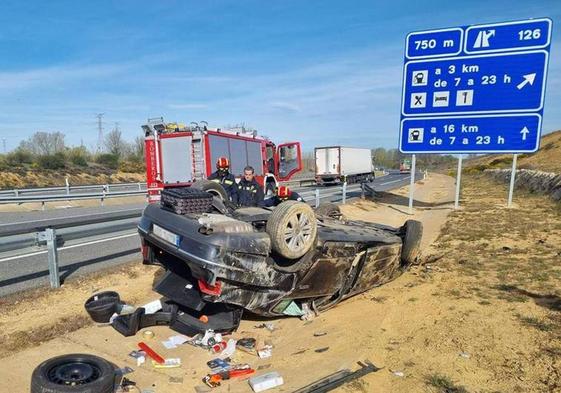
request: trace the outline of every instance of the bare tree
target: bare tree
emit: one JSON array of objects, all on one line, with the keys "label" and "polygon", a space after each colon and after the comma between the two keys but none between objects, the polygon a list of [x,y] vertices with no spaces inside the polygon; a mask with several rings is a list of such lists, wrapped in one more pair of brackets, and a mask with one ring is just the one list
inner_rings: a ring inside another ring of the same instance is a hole
[{"label": "bare tree", "polygon": [[137,136],[134,141],[133,144],[133,153],[136,158],[141,159],[145,156],[144,155],[145,141],[143,137]]},{"label": "bare tree", "polygon": [[65,150],[65,135],[60,132],[35,132],[28,140],[20,142],[20,148],[31,152],[36,155],[51,155]]},{"label": "bare tree", "polygon": [[125,142],[122,137],[121,131],[119,129],[115,129],[106,135],[104,143],[106,148],[109,153],[121,157],[125,152]]}]

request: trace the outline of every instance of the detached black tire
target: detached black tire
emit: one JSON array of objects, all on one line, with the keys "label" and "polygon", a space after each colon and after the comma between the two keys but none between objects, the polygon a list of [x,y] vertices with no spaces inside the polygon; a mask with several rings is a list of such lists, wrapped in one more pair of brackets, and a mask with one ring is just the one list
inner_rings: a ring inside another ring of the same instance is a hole
[{"label": "detached black tire", "polygon": [[407,220],[403,226],[404,232],[401,260],[404,265],[410,265],[416,263],[418,257],[420,253],[420,245],[422,237],[423,231],[423,227],[421,222],[414,220]]},{"label": "detached black tire", "polygon": [[333,203],[329,203],[320,204],[315,210],[316,215],[320,218],[329,218],[338,219],[342,218],[342,214],[339,206]]},{"label": "detached black tire", "polygon": [[317,225],[315,213],[310,206],[302,202],[294,201],[286,201],[275,207],[267,222],[266,230],[270,237],[273,250],[285,258],[292,259],[296,259],[301,257],[309,251],[315,243],[317,234]]},{"label": "detached black tire", "polygon": [[227,192],[221,184],[208,180],[198,180],[191,185],[192,189],[193,188],[199,189],[206,192],[218,197],[224,201],[228,201],[229,199]]},{"label": "detached black tire", "polygon": [[116,367],[109,362],[97,356],[86,354],[69,354],[49,359],[40,364],[33,372],[31,379],[31,393],[112,393],[114,390]]}]

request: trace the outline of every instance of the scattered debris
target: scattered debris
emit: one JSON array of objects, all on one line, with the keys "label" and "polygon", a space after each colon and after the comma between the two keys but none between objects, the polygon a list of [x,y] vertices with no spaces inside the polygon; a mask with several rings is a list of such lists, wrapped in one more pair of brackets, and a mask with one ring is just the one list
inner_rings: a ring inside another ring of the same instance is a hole
[{"label": "scattered debris", "polygon": [[322,348],[316,349],[315,352],[318,353],[322,353],[327,351],[328,349],[329,351],[329,347],[324,347]]},{"label": "scattered debris", "polygon": [[163,363],[160,363],[153,360],[152,363],[154,368],[158,369],[161,368],[173,368],[180,367],[181,365],[181,359],[179,358],[167,358],[169,359],[165,359]]},{"label": "scattered debris", "polygon": [[291,354],[291,356],[303,354],[308,350],[306,349],[302,349],[304,350],[301,350]]},{"label": "scattered debris", "polygon": [[174,377],[170,376],[169,379],[169,383],[172,384],[183,384],[184,379],[182,378],[184,377]]},{"label": "scattered debris", "polygon": [[262,329],[260,328],[265,328],[271,332],[275,330],[275,328],[274,323],[270,322],[266,322],[259,325],[256,325],[255,328],[257,328]]},{"label": "scattered debris", "polygon": [[243,338],[237,341],[237,346],[243,348],[250,350],[251,350],[255,349],[256,343],[256,339],[254,338]]},{"label": "scattered debris", "polygon": [[266,364],[258,366],[257,370],[260,370],[258,371],[262,370],[267,369],[271,367],[271,364]]},{"label": "scattered debris", "polygon": [[392,371],[392,374],[395,376],[399,377],[403,377],[405,376],[404,372],[400,371]]},{"label": "scattered debris", "polygon": [[255,370],[250,368],[249,365],[244,365],[239,368],[224,371],[219,373],[209,374],[203,378],[203,382],[208,386],[212,388],[217,387],[221,385],[221,381],[236,378],[253,374]]},{"label": "scattered debris", "polygon": [[319,337],[327,335],[327,332],[316,332],[312,335],[315,337]]},{"label": "scattered debris", "polygon": [[262,375],[253,377],[249,379],[249,384],[254,392],[258,393],[269,389],[283,385],[284,381],[282,377],[278,372],[274,371],[275,372],[270,372]]},{"label": "scattered debris", "polygon": [[345,384],[349,382],[360,378],[367,374],[381,370],[366,359],[364,362],[357,362],[360,367],[357,371],[351,372],[350,370],[346,369],[338,371],[293,392],[294,393],[314,393],[327,392]]},{"label": "scattered debris", "polygon": [[150,330],[147,330],[143,332],[142,335],[144,339],[153,339],[155,337],[155,333],[154,332]]},{"label": "scattered debris", "polygon": [[177,346],[181,345],[190,340],[190,338],[186,336],[180,335],[170,336],[167,341],[162,341],[162,343],[166,349],[172,349],[177,348]]},{"label": "scattered debris", "polygon": [[146,352],[145,352],[141,350],[139,351],[135,350],[130,353],[129,352],[129,356],[135,359],[136,359],[137,366],[139,366],[145,363],[146,357]]},{"label": "scattered debris", "polygon": [[468,359],[472,356],[469,353],[465,352],[461,352],[460,351],[459,356],[464,358]]},{"label": "scattered debris", "polygon": [[149,357],[155,361],[160,364],[164,364],[165,363],[165,359],[158,354],[144,342],[138,342],[138,347],[146,353]]}]

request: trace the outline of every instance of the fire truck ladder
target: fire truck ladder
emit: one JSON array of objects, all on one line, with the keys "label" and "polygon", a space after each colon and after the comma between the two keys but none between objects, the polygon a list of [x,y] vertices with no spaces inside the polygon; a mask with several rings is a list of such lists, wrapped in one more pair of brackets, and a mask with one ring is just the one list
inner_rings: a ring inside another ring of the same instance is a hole
[{"label": "fire truck ladder", "polygon": [[205,171],[205,160],[204,155],[203,136],[203,132],[194,132],[192,141],[193,161],[193,171],[194,179],[202,179],[206,178]]}]

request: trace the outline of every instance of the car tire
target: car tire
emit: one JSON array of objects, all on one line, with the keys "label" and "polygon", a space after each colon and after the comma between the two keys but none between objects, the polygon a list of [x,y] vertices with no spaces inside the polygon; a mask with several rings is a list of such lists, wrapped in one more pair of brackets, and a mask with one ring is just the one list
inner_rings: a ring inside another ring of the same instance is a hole
[{"label": "car tire", "polygon": [[90,393],[94,392],[99,393],[110,393],[114,391],[114,387],[116,374],[116,367],[106,360],[96,356],[87,354],[69,354],[49,359],[37,366],[33,372],[31,379],[31,393]]},{"label": "car tire", "polygon": [[401,258],[403,265],[410,265],[416,263],[420,253],[420,245],[422,237],[423,229],[422,223],[418,221],[414,220],[407,220],[403,226],[404,232],[403,243],[401,255]]},{"label": "car tire", "polygon": [[192,187],[209,193],[213,195],[218,197],[224,201],[228,201],[229,199],[227,192],[221,184],[208,180],[197,180],[190,186]]},{"label": "car tire", "polygon": [[300,258],[308,252],[316,242],[317,230],[317,225],[315,213],[310,206],[302,202],[294,201],[284,201],[274,209],[267,222],[266,229],[270,237],[273,250],[285,258],[292,259]]},{"label": "car tire", "polygon": [[342,214],[339,206],[333,203],[327,203],[321,204],[315,209],[315,213],[318,218],[327,218],[340,219],[342,218]]}]

